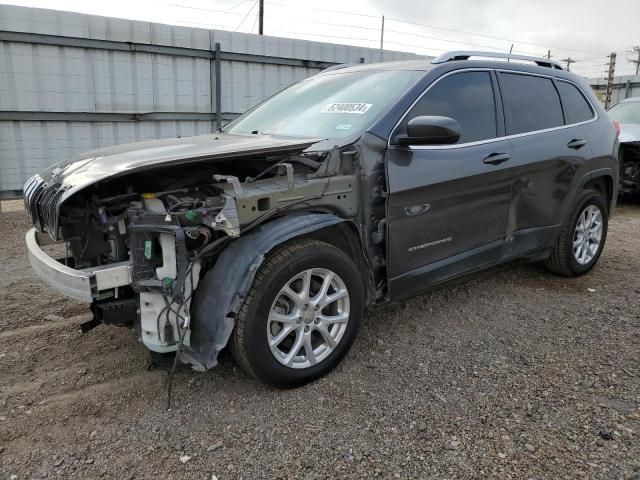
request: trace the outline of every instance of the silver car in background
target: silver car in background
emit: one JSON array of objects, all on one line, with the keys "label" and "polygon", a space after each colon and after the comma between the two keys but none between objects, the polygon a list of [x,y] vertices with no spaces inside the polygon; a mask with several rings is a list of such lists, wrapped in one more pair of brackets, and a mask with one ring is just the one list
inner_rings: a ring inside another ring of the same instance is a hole
[{"label": "silver car in background", "polygon": [[633,97],[621,101],[607,111],[612,120],[617,123],[620,133],[619,137],[620,145],[620,186],[619,193],[636,194],[640,193],[640,97]]}]

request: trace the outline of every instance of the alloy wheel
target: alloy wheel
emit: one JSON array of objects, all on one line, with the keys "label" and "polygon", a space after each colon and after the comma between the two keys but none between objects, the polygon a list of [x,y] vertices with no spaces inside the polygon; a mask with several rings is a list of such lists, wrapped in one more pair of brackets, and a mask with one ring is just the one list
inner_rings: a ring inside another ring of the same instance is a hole
[{"label": "alloy wheel", "polygon": [[324,268],[312,268],[304,271],[291,278],[278,292],[270,310],[267,325],[267,339],[271,352],[280,363],[290,368],[298,369],[309,368],[323,361],[335,350],[345,333],[349,319],[350,307],[348,290],[345,283],[336,273]]},{"label": "alloy wheel", "polygon": [[573,252],[575,260],[581,265],[585,265],[590,263],[598,252],[602,240],[603,226],[603,218],[601,210],[598,206],[591,204],[586,207],[581,213],[578,218],[574,232],[573,243]]}]

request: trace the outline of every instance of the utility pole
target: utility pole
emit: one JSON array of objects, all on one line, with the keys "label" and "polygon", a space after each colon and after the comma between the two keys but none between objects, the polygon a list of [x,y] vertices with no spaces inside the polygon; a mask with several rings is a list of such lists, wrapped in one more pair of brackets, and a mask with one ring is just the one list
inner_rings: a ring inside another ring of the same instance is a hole
[{"label": "utility pole", "polygon": [[568,57],[566,58],[561,60],[561,61],[566,62],[566,70],[569,71],[570,71],[570,65],[577,62],[578,61],[571,58],[572,57]]},{"label": "utility pole", "polygon": [[258,0],[259,2],[259,35],[263,35],[264,27],[264,0]]},{"label": "utility pole", "polygon": [[612,96],[615,71],[616,53],[612,52],[610,55],[608,66],[608,72],[606,88],[604,107],[607,109],[611,106],[611,102]]},{"label": "utility pole", "polygon": [[384,29],[385,19],[384,14],[381,19],[381,27],[380,46],[380,51],[384,50],[383,49],[384,35]]},{"label": "utility pole", "polygon": [[637,59],[628,59],[629,62],[635,64],[635,75],[638,75],[640,72],[640,46],[634,46],[633,48],[632,46],[632,51],[628,53],[637,54]]}]

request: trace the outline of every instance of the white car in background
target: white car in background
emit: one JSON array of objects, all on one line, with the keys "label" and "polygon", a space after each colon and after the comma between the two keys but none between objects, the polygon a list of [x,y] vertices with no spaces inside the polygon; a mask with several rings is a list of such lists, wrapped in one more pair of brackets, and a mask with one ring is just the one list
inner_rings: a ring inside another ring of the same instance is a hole
[{"label": "white car in background", "polygon": [[619,140],[620,142],[620,184],[619,193],[627,193],[636,194],[640,193],[640,97],[633,97],[621,101],[607,111],[612,120],[617,123],[620,130]]}]

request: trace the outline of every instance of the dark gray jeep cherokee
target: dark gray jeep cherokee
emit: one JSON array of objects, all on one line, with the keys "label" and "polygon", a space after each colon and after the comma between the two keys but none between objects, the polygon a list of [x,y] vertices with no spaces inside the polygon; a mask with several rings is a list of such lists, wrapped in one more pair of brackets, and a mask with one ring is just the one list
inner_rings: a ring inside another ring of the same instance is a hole
[{"label": "dark gray jeep cherokee", "polygon": [[[25,206],[35,225],[26,238],[31,266],[42,279],[66,295],[91,303],[94,319],[83,326],[86,330],[100,323],[133,326],[140,341],[154,353],[177,353],[177,359],[201,371],[216,366],[218,353],[228,345],[238,363],[258,379],[278,387],[297,386],[326,374],[345,356],[358,332],[364,309],[482,269],[518,259],[543,262],[551,272],[566,276],[583,275],[594,266],[603,248],[618,189],[618,139],[613,125],[585,82],[548,59],[488,53],[452,52],[434,60],[363,65],[331,69],[287,88],[212,135],[137,143],[89,152],[55,166],[31,178],[24,187]],[[60,244],[61,259],[54,259],[41,248],[46,241]]]}]

